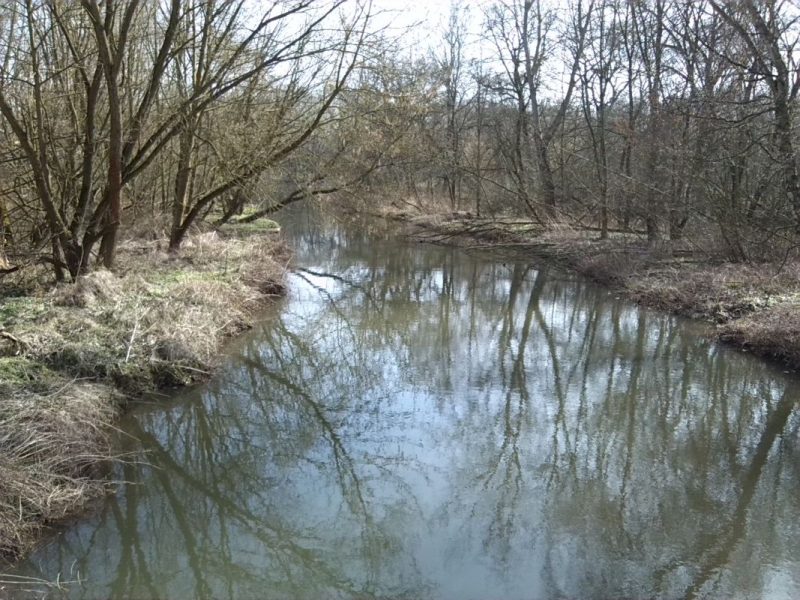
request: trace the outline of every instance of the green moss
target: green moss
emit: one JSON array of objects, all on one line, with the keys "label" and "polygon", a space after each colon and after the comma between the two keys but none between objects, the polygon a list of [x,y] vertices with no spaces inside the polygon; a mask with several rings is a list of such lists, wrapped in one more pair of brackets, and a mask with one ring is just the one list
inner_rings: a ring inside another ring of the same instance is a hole
[{"label": "green moss", "polygon": [[250,205],[244,207],[241,213],[237,218],[240,219],[246,218],[251,216],[262,210],[263,210],[263,206],[257,205]]},{"label": "green moss", "polygon": [[47,307],[41,299],[34,297],[8,297],[0,299],[0,326],[9,327],[19,321],[31,321],[46,311]]},{"label": "green moss", "polygon": [[179,388],[194,384],[197,380],[198,372],[183,368],[179,363],[161,360],[151,363],[150,369],[153,385],[158,389]]},{"label": "green moss", "polygon": [[22,390],[43,393],[53,388],[62,378],[39,361],[35,361],[23,356],[2,356],[0,360],[0,395],[9,394],[17,390]]},{"label": "green moss", "polygon": [[134,397],[138,397],[152,391],[155,379],[148,364],[139,361],[135,361],[127,362],[121,361],[115,364],[108,374],[116,389],[129,396]]}]

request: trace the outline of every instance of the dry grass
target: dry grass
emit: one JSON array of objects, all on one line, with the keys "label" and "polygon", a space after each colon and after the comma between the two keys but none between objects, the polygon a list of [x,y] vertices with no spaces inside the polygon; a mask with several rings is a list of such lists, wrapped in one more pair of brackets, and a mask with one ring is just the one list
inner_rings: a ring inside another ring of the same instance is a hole
[{"label": "dry grass", "polygon": [[477,219],[456,213],[430,214],[390,207],[383,216],[412,225],[411,235],[425,241],[494,247],[513,250],[516,255],[540,257],[581,273],[644,305],[717,323],[720,339],[747,348],[753,352],[778,358],[794,368],[800,368],[800,262],[750,264],[723,262],[707,242],[701,248],[687,240],[679,243],[665,242],[653,248],[638,235],[615,232],[606,240],[599,240],[596,230],[581,230],[557,223],[545,227],[519,219]]},{"label": "dry grass", "polygon": [[72,377],[107,379],[133,394],[154,387],[189,384],[214,367],[221,340],[249,327],[253,316],[268,295],[281,293],[283,266],[274,258],[286,252],[275,243],[261,239],[223,239],[212,232],[191,238],[177,258],[162,251],[158,242],[130,244],[120,250],[120,275],[99,269],[82,277],[74,284],[60,285],[39,299],[42,309],[11,324],[8,330],[23,343],[25,356]]},{"label": "dry grass", "polygon": [[760,355],[771,356],[797,368],[800,364],[800,303],[796,300],[792,302],[784,302],[748,316],[734,320],[721,326],[719,331],[721,339],[753,351]]},{"label": "dry grass", "polygon": [[614,248],[603,251],[585,249],[585,252],[581,252],[573,246],[570,250],[570,258],[568,262],[579,272],[594,280],[605,284],[617,286],[624,286],[633,274],[641,272],[647,259],[640,253],[635,253],[623,248]]},{"label": "dry grass", "polygon": [[795,294],[800,293],[800,280],[794,272],[799,266],[779,271],[768,265],[756,265],[724,263],[715,265],[686,264],[656,269],[642,277],[635,278],[627,284],[632,297],[640,302],[663,309],[713,321],[717,323],[724,323],[754,313],[758,313],[778,304],[792,300]]},{"label": "dry grass", "polygon": [[99,476],[98,468],[109,456],[108,427],[118,412],[118,397],[111,388],[97,384],[66,384],[49,394],[24,393],[4,398],[0,404],[0,521],[0,556],[14,557],[28,550],[44,524],[60,520],[80,509],[93,499],[105,493],[107,486]]},{"label": "dry grass", "polygon": [[119,250],[117,272],[98,270],[80,278],[75,284],[64,284],[29,296],[0,299],[0,317],[6,338],[0,339],[0,555],[17,556],[26,551],[42,526],[75,513],[107,488],[96,468],[108,455],[108,430],[121,405],[120,399],[167,386],[187,385],[205,377],[216,365],[221,344],[228,337],[248,327],[269,297],[281,293],[288,254],[285,247],[268,236],[224,237],[212,232],[190,237],[179,255],[166,254],[164,241],[128,241]]}]

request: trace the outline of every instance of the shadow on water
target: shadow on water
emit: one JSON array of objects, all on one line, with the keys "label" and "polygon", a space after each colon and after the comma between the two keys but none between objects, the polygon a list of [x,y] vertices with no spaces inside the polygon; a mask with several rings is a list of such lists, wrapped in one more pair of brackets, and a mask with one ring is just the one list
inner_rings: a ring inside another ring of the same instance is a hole
[{"label": "shadow on water", "polygon": [[292,277],[291,296],[275,317],[232,346],[225,368],[209,385],[182,396],[165,409],[142,409],[125,421],[123,445],[141,458],[119,467],[120,488],[98,514],[52,540],[17,571],[21,575],[75,580],[63,593],[71,597],[350,598],[794,597],[800,594],[800,549],[796,544],[800,511],[797,381],[758,361],[716,346],[698,335],[697,326],[636,308],[583,281],[521,264],[484,260],[456,250],[405,244],[355,228],[304,229],[293,236],[300,268]]}]

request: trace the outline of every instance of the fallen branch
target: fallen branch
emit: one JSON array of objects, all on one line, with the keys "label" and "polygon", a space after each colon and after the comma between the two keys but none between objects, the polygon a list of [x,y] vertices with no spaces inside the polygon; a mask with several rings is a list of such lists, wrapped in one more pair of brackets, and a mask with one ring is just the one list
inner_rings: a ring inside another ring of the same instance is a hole
[{"label": "fallen branch", "polygon": [[3,329],[0,329],[0,338],[8,340],[14,344],[16,349],[14,353],[15,355],[19,355],[26,348],[26,344],[21,340],[10,333]]}]

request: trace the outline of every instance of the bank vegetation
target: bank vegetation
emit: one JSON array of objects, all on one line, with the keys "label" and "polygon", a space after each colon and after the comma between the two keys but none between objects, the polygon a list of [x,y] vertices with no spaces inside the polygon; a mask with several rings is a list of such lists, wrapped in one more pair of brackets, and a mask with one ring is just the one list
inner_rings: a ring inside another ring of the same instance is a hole
[{"label": "bank vegetation", "polygon": [[[30,549],[44,525],[70,517],[108,488],[103,476],[110,453],[113,424],[129,400],[154,391],[186,385],[205,378],[217,363],[222,341],[250,325],[271,297],[282,294],[288,251],[271,232],[276,226],[265,215],[315,193],[308,186],[319,181],[318,169],[336,163],[335,153],[346,153],[348,138],[335,132],[346,119],[334,111],[349,79],[370,51],[373,33],[368,32],[369,6],[358,2],[295,0],[260,3],[241,0],[98,1],[6,0],[0,2],[0,377],[0,557],[15,558]],[[323,149],[335,156],[319,162]]]}]

